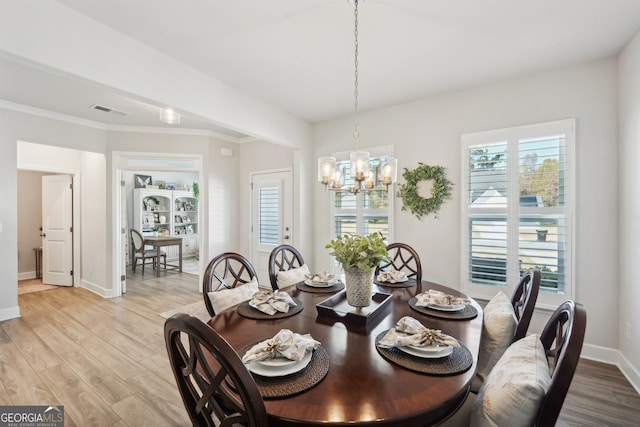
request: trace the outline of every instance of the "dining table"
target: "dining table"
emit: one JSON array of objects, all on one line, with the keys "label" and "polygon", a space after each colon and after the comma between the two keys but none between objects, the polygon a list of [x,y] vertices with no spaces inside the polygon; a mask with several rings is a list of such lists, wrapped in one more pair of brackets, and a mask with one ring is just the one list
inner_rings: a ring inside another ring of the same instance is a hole
[{"label": "dining table", "polygon": [[[309,366],[301,373],[278,377],[265,376],[252,372],[264,400],[271,426],[331,426],[364,425],[412,427],[431,425],[446,418],[458,408],[467,397],[476,366],[483,319],[482,309],[476,301],[470,298],[463,312],[439,311],[415,306],[416,296],[430,289],[464,297],[459,291],[427,280],[412,286],[373,284],[372,306],[359,309],[345,305],[343,285],[334,292],[312,289],[299,283],[280,290],[288,293],[299,307],[286,315],[270,317],[249,311],[246,301],[214,315],[208,323],[227,340],[241,357],[254,345],[272,337],[285,328],[300,334],[308,334],[320,343]],[[412,317],[428,328],[439,330],[457,339],[462,346],[449,356],[435,359],[416,357],[394,348],[381,348],[377,342],[404,316]]]}]

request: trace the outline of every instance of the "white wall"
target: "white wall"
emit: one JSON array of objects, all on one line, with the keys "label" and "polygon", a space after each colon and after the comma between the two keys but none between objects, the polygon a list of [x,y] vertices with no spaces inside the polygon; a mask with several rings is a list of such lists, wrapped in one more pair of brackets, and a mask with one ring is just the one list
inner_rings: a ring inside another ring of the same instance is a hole
[{"label": "white wall", "polygon": [[[251,206],[250,173],[277,169],[292,168],[294,159],[294,151],[290,148],[269,143],[256,141],[239,145],[236,151],[237,155],[242,159],[239,169],[239,183],[241,191],[239,201],[240,226],[239,239],[239,252],[249,258],[251,254],[251,235],[250,231],[251,221]],[[297,238],[292,244],[297,245]],[[297,206],[296,200],[292,205]]]},{"label": "white wall", "polygon": [[17,199],[18,205],[17,209],[21,213],[18,219],[18,276],[20,280],[32,278],[36,277],[36,268],[35,255],[33,248],[41,247],[42,243],[42,238],[40,237],[42,222],[42,178],[46,173],[34,171],[21,171],[18,171],[18,188]]},{"label": "white wall", "polygon": [[640,34],[639,32],[621,54],[619,60],[619,137],[620,141],[618,174],[620,207],[619,216],[619,246],[620,290],[618,303],[619,323],[618,338],[620,351],[622,356],[621,367],[627,376],[634,379],[637,388],[640,388],[640,310],[638,306],[640,299],[640,288],[638,284],[636,274],[637,263],[640,258],[640,198],[638,194],[638,184],[640,180],[640,119]]},{"label": "white wall", "polygon": [[[238,230],[240,226],[238,222],[239,197],[238,178],[239,160],[238,156],[226,157],[221,155],[221,148],[236,150],[238,145],[204,135],[187,135],[152,133],[109,132],[109,151],[113,152],[137,154],[141,153],[160,154],[172,154],[178,157],[197,155],[202,157],[202,179],[194,179],[200,183],[200,214],[203,221],[199,228],[199,239],[204,267],[216,253],[228,250],[238,250]],[[109,165],[108,182],[111,183],[111,165]],[[151,176],[157,175],[162,172],[156,171]],[[110,183],[107,191],[111,192]]]},{"label": "white wall", "polygon": [[[455,183],[453,198],[442,206],[438,220],[431,216],[418,220],[408,212],[401,212],[402,202],[396,198],[395,215],[395,240],[406,242],[416,248],[422,259],[425,279],[460,289],[461,237],[460,233],[461,197],[460,193],[461,165],[461,134],[465,133],[575,117],[577,129],[577,198],[575,263],[576,267],[576,300],[586,306],[590,320],[587,327],[586,343],[613,349],[618,347],[616,314],[618,299],[617,239],[617,121],[617,61],[613,58],[575,67],[553,71],[420,101],[362,113],[359,118],[360,147],[394,144],[400,170],[416,168],[418,162],[445,166],[448,178]],[[346,118],[315,125],[316,156],[352,148],[352,118]],[[315,187],[316,247],[330,238],[328,197],[319,185]],[[313,268],[319,271],[329,266],[326,251],[320,250],[316,254]],[[544,322],[549,314],[542,313]]]},{"label": "white wall", "polygon": [[[0,204],[0,223],[2,227],[0,234],[0,270],[2,274],[0,278],[0,320],[19,316],[19,309],[17,303],[17,187],[17,141],[24,141],[37,142],[53,146],[84,150],[96,153],[103,153],[106,148],[106,133],[102,130],[44,118],[7,110],[0,108],[0,147],[2,147],[2,156],[0,156],[0,193],[7,202]],[[95,251],[96,257],[106,257],[106,254]]]},{"label": "white wall", "polygon": [[107,285],[105,276],[106,268],[106,230],[102,227],[94,227],[93,224],[102,224],[106,222],[107,209],[105,193],[105,170],[106,160],[103,154],[21,141],[18,144],[17,161],[19,167],[28,169],[68,174],[77,176],[78,180],[73,182],[76,186],[73,191],[74,217],[74,284],[104,294],[104,290]]}]

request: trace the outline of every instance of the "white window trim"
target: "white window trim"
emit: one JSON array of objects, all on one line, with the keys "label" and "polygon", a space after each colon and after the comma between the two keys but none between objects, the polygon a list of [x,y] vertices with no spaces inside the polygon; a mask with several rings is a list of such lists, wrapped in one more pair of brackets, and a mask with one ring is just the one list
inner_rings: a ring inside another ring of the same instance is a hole
[{"label": "white window trim", "polygon": [[[575,176],[575,118],[556,121],[466,134],[462,134],[461,165],[461,195],[470,194],[468,179],[469,170],[468,153],[470,146],[508,140],[509,147],[518,141],[531,135],[536,136],[543,134],[564,134],[566,166],[565,172],[567,193],[565,200],[565,207],[557,209],[565,214],[566,228],[569,234],[565,250],[567,265],[564,293],[540,292],[535,306],[552,310],[566,300],[575,298],[575,259],[574,255],[575,241],[575,231],[574,227],[576,183]],[[468,244],[470,207],[467,198],[463,198],[461,210],[461,282],[463,291],[471,297],[488,300],[492,298],[499,290],[510,296],[518,283],[518,239],[507,239],[507,265],[512,267],[507,270],[507,286],[473,284],[469,279]],[[509,183],[518,182],[519,156],[507,155]],[[528,209],[519,207],[519,203],[509,203],[507,211],[508,218],[517,218],[528,213]],[[512,221],[507,224],[507,235],[510,236],[518,232],[519,221]],[[509,200],[519,200],[518,186],[509,185]],[[483,208],[483,214],[504,214],[504,210]],[[547,208],[546,213],[553,214],[553,208]]]}]

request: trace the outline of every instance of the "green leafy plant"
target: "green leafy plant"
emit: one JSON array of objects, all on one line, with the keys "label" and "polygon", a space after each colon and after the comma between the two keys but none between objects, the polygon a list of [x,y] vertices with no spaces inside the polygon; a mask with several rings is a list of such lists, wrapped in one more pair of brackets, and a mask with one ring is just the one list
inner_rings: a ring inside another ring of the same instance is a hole
[{"label": "green leafy plant", "polygon": [[[446,178],[445,173],[445,168],[441,166],[430,166],[420,163],[418,167],[412,171],[404,167],[403,176],[406,182],[400,186],[398,196],[402,198],[403,203],[402,210],[409,210],[419,219],[424,215],[432,213],[437,217],[437,213],[444,201],[452,197],[452,191],[453,183]],[[419,181],[432,180],[431,197],[425,198],[419,195],[417,189]]]},{"label": "green leafy plant", "polygon": [[194,197],[197,204],[199,197],[199,184],[196,182],[194,182],[192,186]]},{"label": "green leafy plant", "polygon": [[332,249],[330,255],[334,256],[344,269],[350,269],[355,268],[368,271],[369,272],[382,262],[389,262],[389,257],[383,235],[379,231],[365,236],[349,233],[339,236],[326,245],[326,249]]}]

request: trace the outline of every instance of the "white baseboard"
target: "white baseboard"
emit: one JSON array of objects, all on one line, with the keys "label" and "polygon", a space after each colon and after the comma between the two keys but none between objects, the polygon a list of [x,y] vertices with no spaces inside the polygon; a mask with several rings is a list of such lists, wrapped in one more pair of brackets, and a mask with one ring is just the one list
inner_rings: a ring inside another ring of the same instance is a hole
[{"label": "white baseboard", "polygon": [[8,320],[21,317],[19,305],[14,307],[12,307],[4,309],[0,309],[0,321]]},{"label": "white baseboard", "polygon": [[614,365],[618,367],[622,373],[636,391],[640,394],[640,373],[638,369],[632,365],[629,361],[619,350],[585,343],[582,350],[581,357],[586,359]]},{"label": "white baseboard", "polygon": [[628,360],[621,352],[620,354],[620,362],[618,366],[623,374],[629,381],[636,391],[640,394],[640,373]]},{"label": "white baseboard", "polygon": [[102,297],[107,298],[113,298],[113,289],[108,289],[88,281],[82,279],[81,283],[81,287],[90,291]]},{"label": "white baseboard", "polygon": [[19,281],[21,280],[34,279],[37,277],[35,271],[29,271],[31,272],[26,272],[18,273],[18,279]]}]

